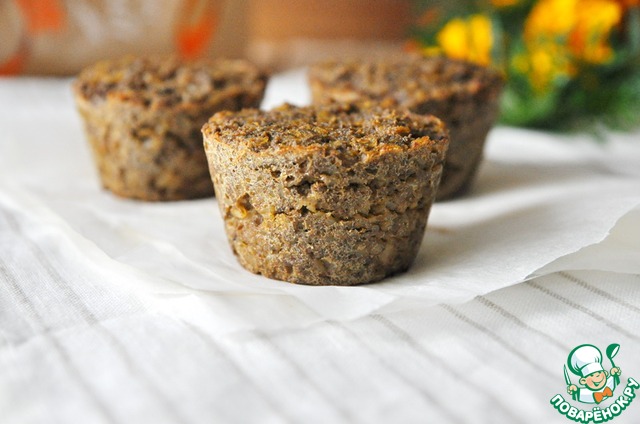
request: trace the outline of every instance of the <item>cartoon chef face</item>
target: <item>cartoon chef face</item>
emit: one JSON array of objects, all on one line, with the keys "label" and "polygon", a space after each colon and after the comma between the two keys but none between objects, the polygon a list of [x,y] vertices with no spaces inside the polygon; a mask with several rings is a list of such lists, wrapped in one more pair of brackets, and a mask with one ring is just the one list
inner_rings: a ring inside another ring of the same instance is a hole
[{"label": "cartoon chef face", "polygon": [[607,383],[608,373],[602,368],[602,354],[598,348],[592,345],[585,344],[577,347],[570,353],[567,364],[570,370],[575,374],[582,377],[578,382],[594,392],[603,388]]},{"label": "cartoon chef face", "polygon": [[596,371],[584,377],[579,380],[580,384],[584,385],[589,389],[593,391],[597,391],[602,389],[607,385],[608,371]]}]

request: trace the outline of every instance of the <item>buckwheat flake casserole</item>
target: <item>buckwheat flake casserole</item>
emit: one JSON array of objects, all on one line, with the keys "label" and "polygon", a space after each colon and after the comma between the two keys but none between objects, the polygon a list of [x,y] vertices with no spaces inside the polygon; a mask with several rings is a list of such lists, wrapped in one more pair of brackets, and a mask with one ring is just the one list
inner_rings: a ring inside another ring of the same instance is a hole
[{"label": "buckwheat flake casserole", "polygon": [[261,103],[267,77],[253,65],[245,61],[220,59],[183,62],[175,57],[159,57],[132,57],[100,62],[82,71],[72,85],[78,109],[84,121],[85,129],[103,186],[119,196],[152,201],[178,200],[206,197],[214,194],[202,145],[201,126],[216,112],[224,110],[239,110],[246,107],[256,107]]},{"label": "buckwheat flake casserole", "polygon": [[218,202],[230,244],[242,265],[250,271],[276,279],[311,285],[354,285],[372,282],[405,270],[411,265],[421,244],[431,205],[437,192],[449,139],[443,123],[438,118],[385,109],[360,109],[354,106],[298,107],[286,105],[271,111],[248,110],[218,113],[203,127],[204,143]]},{"label": "buckwheat flake casserole", "polygon": [[445,122],[450,133],[450,145],[437,200],[452,198],[462,194],[471,186],[480,163],[486,138],[498,115],[499,99],[503,83],[502,77],[494,70],[467,62],[440,57],[425,57],[414,55],[402,55],[382,59],[368,60],[337,60],[318,63],[311,67],[309,73],[313,102],[317,104],[343,103],[365,105],[371,104],[389,108],[403,108],[417,114],[429,114],[437,116]]}]

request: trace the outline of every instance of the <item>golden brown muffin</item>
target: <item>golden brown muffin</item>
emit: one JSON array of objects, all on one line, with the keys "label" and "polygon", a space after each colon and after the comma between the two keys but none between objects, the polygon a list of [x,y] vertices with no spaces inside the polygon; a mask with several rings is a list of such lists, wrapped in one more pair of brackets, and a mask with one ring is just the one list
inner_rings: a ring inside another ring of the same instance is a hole
[{"label": "golden brown muffin", "polygon": [[78,110],[83,118],[86,132],[103,186],[120,196],[153,201],[191,199],[214,195],[206,159],[202,146],[201,127],[213,113],[224,110],[239,110],[245,107],[258,107],[264,93],[266,76],[247,61],[221,59],[184,63],[174,57],[126,57],[118,60],[100,62],[82,71],[74,83],[73,88]]},{"label": "golden brown muffin", "polygon": [[354,285],[372,282],[407,269],[414,260],[423,237],[431,205],[437,190],[448,142],[444,124],[437,118],[396,111],[370,109],[362,111],[350,106],[312,107],[285,106],[268,112],[253,110],[217,113],[203,128],[204,144],[217,197],[229,241],[241,264],[250,271],[272,278],[309,285]]},{"label": "golden brown muffin", "polygon": [[472,183],[481,160],[486,136],[497,118],[500,94],[503,83],[502,78],[496,71],[467,62],[439,57],[426,57],[406,55],[391,58],[363,61],[326,61],[312,66],[309,74],[314,104],[327,104],[335,102],[362,105],[372,104],[384,107],[403,108],[415,113],[435,115],[445,122],[450,133],[450,145],[437,200],[447,199],[464,193]]}]

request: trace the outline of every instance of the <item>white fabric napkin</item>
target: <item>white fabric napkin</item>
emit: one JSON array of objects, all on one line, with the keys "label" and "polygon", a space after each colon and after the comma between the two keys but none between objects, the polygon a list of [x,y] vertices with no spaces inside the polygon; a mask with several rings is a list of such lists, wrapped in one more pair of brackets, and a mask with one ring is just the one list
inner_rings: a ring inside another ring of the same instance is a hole
[{"label": "white fabric napkin", "polygon": [[[624,229],[606,238],[620,217],[628,226],[638,228],[640,213],[628,213],[640,203],[640,144],[638,135],[610,134],[603,143],[582,135],[559,137],[539,132],[500,127],[490,133],[485,160],[473,190],[465,198],[434,204],[423,244],[413,267],[406,273],[375,284],[357,287],[304,287],[272,280],[246,272],[237,262],[228,245],[215,199],[166,203],[148,203],[118,198],[101,189],[70,93],[69,80],[22,80],[0,80],[0,99],[14,99],[0,102],[0,205],[21,214],[29,223],[29,237],[50,240],[49,249],[65,248],[79,267],[88,267],[135,291],[147,305],[201,326],[216,334],[246,329],[268,329],[307,325],[325,319],[356,319],[377,310],[392,310],[445,303],[458,303],[551,271],[586,268],[640,273],[640,261],[631,253],[613,259],[599,256],[596,243],[629,243]],[[310,101],[303,69],[272,78],[263,107],[270,107],[286,101],[299,105]]]},{"label": "white fabric napkin", "polygon": [[[588,342],[603,348],[614,341],[622,346],[615,360],[624,377],[638,378],[640,283],[640,134],[610,134],[603,144],[578,135],[563,136],[498,127],[491,135],[478,181],[468,197],[435,205],[416,265],[406,274],[367,286],[350,288],[294,286],[250,274],[239,266],[227,245],[215,199],[157,204],[119,199],[101,189],[70,95],[68,80],[0,79],[0,422],[9,424],[82,422],[88,424],[144,422],[165,423],[257,422],[362,423],[416,422],[513,423],[568,422],[548,401],[567,390],[561,368],[573,346]],[[284,100],[303,105],[309,98],[302,70],[275,76],[269,86],[265,106],[277,105]],[[638,423],[637,399],[614,423]]]}]

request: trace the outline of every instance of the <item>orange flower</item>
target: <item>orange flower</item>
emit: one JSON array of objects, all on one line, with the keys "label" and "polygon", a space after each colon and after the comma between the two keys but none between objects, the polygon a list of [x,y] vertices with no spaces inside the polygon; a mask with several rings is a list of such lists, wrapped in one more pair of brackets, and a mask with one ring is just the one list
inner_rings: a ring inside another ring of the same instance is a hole
[{"label": "orange flower", "polygon": [[599,64],[609,62],[613,56],[613,49],[608,45],[608,40],[611,30],[620,23],[622,16],[622,10],[621,6],[618,2],[611,0],[581,0],[579,6],[576,11],[576,23],[569,36],[569,46],[573,54],[577,57],[590,63]]}]

